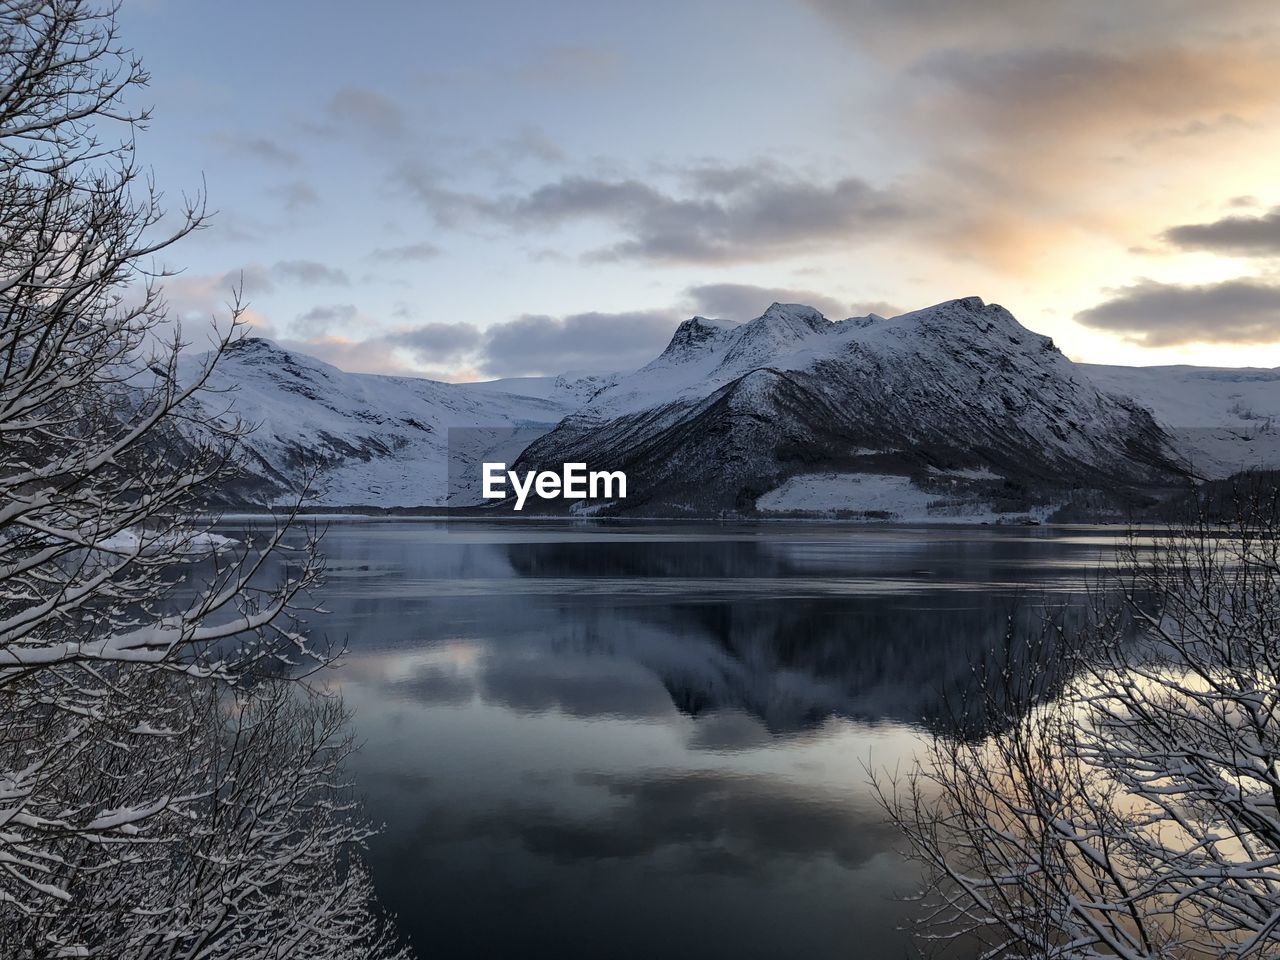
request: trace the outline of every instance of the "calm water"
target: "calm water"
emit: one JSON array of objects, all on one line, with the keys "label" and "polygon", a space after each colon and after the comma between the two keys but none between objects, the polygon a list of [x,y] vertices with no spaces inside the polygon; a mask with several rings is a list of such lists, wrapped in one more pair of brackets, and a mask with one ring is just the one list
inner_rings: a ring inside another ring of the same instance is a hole
[{"label": "calm water", "polygon": [[512,523],[358,522],[332,525],[324,543],[331,567],[323,629],[350,645],[339,678],[363,746],[353,767],[370,816],[387,827],[368,852],[382,899],[422,958],[559,957],[900,958],[909,941],[898,929],[908,909],[894,898],[911,890],[913,872],[894,853],[898,843],[869,794],[866,769],[906,763],[928,729],[947,729],[952,709],[1005,631],[1008,616],[1032,630],[1043,602],[1077,593],[1111,549],[1113,530],[925,529],[801,524],[577,526]]}]

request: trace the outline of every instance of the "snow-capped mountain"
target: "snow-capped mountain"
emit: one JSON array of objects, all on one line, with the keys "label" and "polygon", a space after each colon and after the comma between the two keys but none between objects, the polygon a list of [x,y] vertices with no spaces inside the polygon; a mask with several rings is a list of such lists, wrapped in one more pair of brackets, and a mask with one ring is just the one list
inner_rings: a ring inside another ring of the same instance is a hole
[{"label": "snow-capped mountain", "polygon": [[[1151,500],[1199,479],[1218,478],[1248,467],[1280,465],[1280,371],[1172,367],[1128,368],[1073,364],[1046,338],[1025,329],[1002,307],[967,297],[892,318],[873,315],[832,322],[809,306],[776,304],[748,323],[695,317],[679,325],[663,353],[638,371],[622,374],[579,373],[466,384],[352,373],[253,337],[237,345],[221,360],[211,382],[210,406],[230,405],[257,429],[248,439],[249,468],[244,483],[224,495],[229,503],[289,499],[308,465],[320,469],[316,503],[329,506],[442,507],[448,499],[450,442],[456,464],[500,460],[522,470],[576,462],[629,474],[629,497],[603,511],[674,515],[816,513],[901,519],[964,520],[1051,516],[1065,505],[1068,515],[1085,516]],[[478,496],[450,501],[479,504]]]},{"label": "snow-capped mountain", "polygon": [[[641,513],[705,513],[831,509],[900,515],[902,503],[935,516],[1043,512],[1091,491],[1113,503],[1187,481],[1175,446],[1147,409],[1128,397],[1101,389],[1046,338],[1023,328],[1004,308],[967,297],[889,319],[873,315],[832,322],[808,306],[773,304],[762,316],[740,325],[697,317],[682,324],[661,357],[601,391],[526,450],[516,469],[535,469],[571,460],[628,472],[629,499],[612,508]],[[882,507],[864,507],[869,482]]]},{"label": "snow-capped mountain", "polygon": [[[528,437],[549,429],[608,380],[597,377],[539,378],[481,384],[452,384],[417,378],[349,373],[308,356],[281,349],[266,339],[247,338],[232,346],[215,367],[204,402],[210,408],[232,407],[236,415],[255,428],[245,443],[249,461],[244,483],[226,496],[231,500],[289,500],[309,467],[319,470],[314,502],[325,505],[439,506],[447,500],[449,447],[452,439],[455,456],[466,460],[487,456],[508,437]],[[502,453],[514,459],[520,448]]]}]

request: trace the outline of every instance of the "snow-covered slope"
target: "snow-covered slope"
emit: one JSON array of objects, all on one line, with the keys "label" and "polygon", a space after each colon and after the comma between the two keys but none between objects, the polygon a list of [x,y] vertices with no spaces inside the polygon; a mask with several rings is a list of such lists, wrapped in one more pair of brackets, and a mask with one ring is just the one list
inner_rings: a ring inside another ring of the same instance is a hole
[{"label": "snow-covered slope", "polygon": [[1173,439],[1179,453],[1196,476],[1216,480],[1248,468],[1280,468],[1280,369],[1240,368],[1216,368],[1185,366],[1124,367],[1097,365],[1080,365],[1092,380],[1109,391],[1128,394],[1150,409]]},{"label": "snow-covered slope", "polygon": [[531,377],[513,377],[467,384],[465,388],[480,391],[499,392],[528,397],[550,400],[576,408],[586,402],[603,389],[613,385],[620,377],[620,373],[598,373],[571,371],[555,376]]},{"label": "snow-covered slope", "polygon": [[230,405],[241,419],[256,427],[245,443],[249,457],[247,482],[227,495],[232,499],[289,499],[308,466],[320,469],[315,503],[333,505],[424,506],[444,504],[447,494],[450,428],[476,428],[453,432],[455,451],[477,459],[506,437],[548,430],[599,385],[561,377],[536,386],[536,396],[521,395],[518,383],[452,384],[423,379],[348,373],[313,358],[281,349],[266,339],[248,338],[233,346],[216,366],[204,404],[214,410]]},{"label": "snow-covered slope", "polygon": [[[1025,329],[1004,308],[966,297],[889,319],[871,315],[832,323],[809,306],[774,304],[762,316],[741,325],[695,318],[681,325],[662,356],[608,387],[525,451],[520,467],[534,468],[572,460],[627,472],[633,489],[620,511],[706,513],[757,510],[757,501],[799,474],[901,475],[951,509],[969,499],[975,514],[1030,511],[1088,488],[1114,498],[1183,481],[1173,446],[1147,410],[1131,400],[1100,388],[1046,338]],[[830,509],[863,512],[854,498]]]},{"label": "snow-covered slope", "polygon": [[248,439],[249,471],[245,483],[225,493],[228,500],[289,499],[307,465],[320,468],[318,503],[335,506],[440,506],[447,500],[451,429],[456,462],[504,461],[522,469],[582,460],[593,469],[626,470],[631,486],[627,502],[603,508],[651,514],[814,513],[921,520],[1044,518],[1065,502],[1102,509],[1162,494],[1194,477],[1220,477],[1253,466],[1280,466],[1280,370],[1167,367],[1129,368],[1073,364],[1044,337],[1024,329],[1004,308],[967,297],[892,318],[871,315],[832,322],[808,306],[776,304],[745,324],[697,317],[680,324],[663,353],[637,372],[508,379],[470,385],[349,373],[260,339],[247,339],[224,356],[211,382],[210,407],[231,406],[258,430]]}]

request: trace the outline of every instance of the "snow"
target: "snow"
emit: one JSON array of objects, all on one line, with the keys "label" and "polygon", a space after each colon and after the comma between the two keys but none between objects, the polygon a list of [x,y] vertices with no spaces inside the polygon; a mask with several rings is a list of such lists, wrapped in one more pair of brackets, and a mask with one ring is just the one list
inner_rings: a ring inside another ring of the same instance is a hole
[{"label": "snow", "polygon": [[509,394],[575,405],[586,401],[602,389],[612,385],[623,374],[615,373],[592,373],[580,371],[570,371],[555,376],[533,377],[514,377],[466,384],[463,388],[476,393],[488,392]]},{"label": "snow", "polygon": [[1177,427],[1203,428],[1256,426],[1269,419],[1280,419],[1280,369],[1195,367],[1186,365],[1170,366],[1130,367],[1082,364],[1082,368],[1095,383],[1111,391],[1130,395],[1140,400],[1162,421]]},{"label": "snow", "polygon": [[659,357],[634,373],[619,377],[593,398],[582,412],[592,416],[611,417],[668,404],[679,400],[701,398],[765,364],[775,369],[800,369],[816,354],[831,348],[831,335],[838,328],[810,306],[774,304],[761,316],[745,324],[695,317],[679,326],[668,348]]},{"label": "snow", "polygon": [[808,514],[833,512],[863,514],[865,518],[909,522],[995,522],[1032,519],[1041,521],[1051,510],[1045,507],[1032,514],[998,514],[992,510],[989,503],[976,499],[959,501],[922,490],[904,476],[858,473],[815,473],[795,476],[757,499],[755,508],[765,514]]},{"label": "snow", "polygon": [[[447,501],[450,431],[454,429],[455,454],[479,462],[487,454],[486,439],[492,430],[494,443],[503,442],[514,428],[544,433],[578,405],[585,378],[548,383],[537,377],[532,383],[502,381],[486,384],[452,384],[417,378],[348,373],[308,356],[281,349],[261,338],[248,339],[229,352],[218,364],[208,386],[215,392],[204,401],[215,412],[230,404],[241,419],[255,428],[246,445],[256,461],[250,469],[273,480],[287,501],[305,467],[321,467],[315,505],[439,506]],[[512,392],[526,386],[536,395]]]},{"label": "snow", "polygon": [[[624,458],[631,449],[661,450],[663,483],[679,484],[682,476],[697,478],[691,496],[710,503],[721,480],[750,490],[753,472],[762,478],[794,469],[774,458],[800,437],[812,438],[815,465],[892,449],[903,474],[933,465],[962,489],[1006,477],[1049,485],[1046,476],[1060,476],[1065,486],[1097,474],[1119,484],[1175,479],[1176,470],[1156,468],[1177,454],[1138,405],[1100,389],[1047,338],[1025,329],[1004,308],[967,297],[891,318],[866,316],[831,322],[813,309],[793,304],[777,304],[745,324],[710,323],[697,317],[680,325],[666,350],[651,363],[595,394],[566,426],[539,443],[538,454],[551,459],[581,459],[584,449],[603,462]],[[819,505],[815,488],[806,490],[806,509],[843,508],[841,500]],[[926,514],[925,503],[887,507],[893,513]],[[735,509],[733,490],[709,509]],[[866,464],[866,469],[884,470],[889,464]],[[718,474],[706,464],[725,464]],[[855,473],[862,464],[842,467]]]},{"label": "snow", "polygon": [[[756,370],[813,373],[825,367],[847,371],[851,380],[874,381],[878,393],[892,397],[898,389],[924,389],[923,403],[972,408],[979,417],[1008,421],[1011,409],[1021,429],[1036,435],[1037,444],[1055,456],[1078,461],[1099,461],[1128,427],[1128,411],[1106,396],[1044,337],[1023,328],[1005,309],[970,296],[887,319],[869,315],[832,322],[809,306],[775,303],[758,318],[738,326],[695,319],[683,323],[662,356],[599,392],[579,411],[584,417],[601,421],[670,404],[694,402]],[[833,392],[832,403],[844,404],[848,398]],[[1076,425],[1063,431],[1063,421]]]},{"label": "snow", "polygon": [[173,553],[192,556],[222,553],[239,543],[235,539],[205,531],[183,535],[172,533],[160,535],[140,533],[132,528],[98,540],[94,544],[95,549],[108,553],[130,554],[138,552],[140,547],[142,555],[158,555]]},{"label": "snow", "polygon": [[1206,478],[1221,478],[1251,467],[1280,468],[1280,369],[1177,366],[1128,367],[1100,365],[1080,365],[1090,379],[1108,391],[1131,396],[1152,411],[1158,421],[1173,436],[1181,454],[1195,473]]},{"label": "snow", "polygon": [[934,467],[930,467],[929,472],[940,477],[971,480],[997,480],[1002,478],[986,467],[971,469],[941,469]]},{"label": "snow", "polygon": [[[583,425],[600,425],[643,411],[662,410],[662,424],[676,424],[688,409],[733,383],[738,405],[769,401],[780,377],[796,373],[824,384],[823,401],[840,410],[874,409],[879,428],[853,440],[852,456],[914,451],[928,431],[1018,436],[1009,442],[1055,463],[1092,463],[1111,471],[1124,457],[1135,402],[1150,409],[1171,440],[1166,454],[1204,477],[1224,476],[1248,466],[1280,466],[1280,370],[1167,367],[1131,368],[1074,364],[1047,339],[1024,328],[1004,309],[970,297],[889,318],[872,315],[832,321],[802,304],[777,304],[748,322],[695,317],[680,324],[663,353],[641,369],[623,374],[582,372],[464,384],[350,373],[254,337],[229,352],[213,376],[207,405],[214,410],[229,405],[258,430],[247,440],[251,472],[266,479],[284,502],[307,464],[320,467],[317,506],[443,506],[448,498],[450,440],[456,459],[515,461],[519,444],[546,433],[571,414]],[[899,478],[855,482],[860,494],[888,504],[887,511],[915,516],[929,513],[928,495]],[[933,474],[975,484],[994,480],[1010,468],[1005,460],[992,469],[983,455]],[[819,509],[821,489],[835,498],[826,507],[839,510],[854,481],[835,487],[808,478],[787,490],[811,509]],[[743,449],[744,463],[758,453]]]}]

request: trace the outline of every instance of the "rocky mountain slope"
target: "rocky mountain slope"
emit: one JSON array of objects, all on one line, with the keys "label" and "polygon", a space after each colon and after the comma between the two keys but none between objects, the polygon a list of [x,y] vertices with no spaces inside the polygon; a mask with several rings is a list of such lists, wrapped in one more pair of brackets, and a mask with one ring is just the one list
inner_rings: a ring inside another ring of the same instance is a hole
[{"label": "rocky mountain slope", "polygon": [[[1173,367],[1127,368],[1073,364],[1049,340],[1022,327],[1005,309],[968,297],[888,319],[872,315],[831,322],[810,307],[777,304],[746,324],[696,317],[679,325],[665,351],[642,369],[622,375],[578,374],[466,384],[349,373],[260,339],[246,339],[223,358],[212,381],[211,407],[230,405],[257,428],[247,442],[249,472],[223,499],[234,504],[289,500],[307,466],[320,470],[316,502],[325,506],[440,507],[448,502],[450,443],[455,465],[501,460],[521,470],[585,461],[591,469],[626,470],[631,488],[625,502],[589,506],[531,502],[526,511],[616,512],[655,515],[808,514],[933,521],[1097,515],[1147,501],[1199,479],[1221,477],[1247,467],[1280,466],[1280,371]],[[481,504],[474,479],[459,498],[455,482],[453,505]]]},{"label": "rocky mountain slope", "polygon": [[[1148,410],[1128,397],[1101,389],[1046,338],[1025,329],[1004,308],[967,297],[890,319],[872,315],[832,323],[810,307],[777,304],[749,323],[737,325],[697,317],[682,324],[662,356],[606,388],[526,450],[516,469],[546,468],[568,460],[628,473],[629,499],[607,507],[618,512],[712,515],[761,509],[784,512],[834,508],[861,514],[860,483],[898,477],[903,491],[921,494],[937,517],[1045,511],[1086,494],[1113,503],[1187,481],[1176,448]],[[826,504],[784,496],[797,477],[828,480]]]}]

